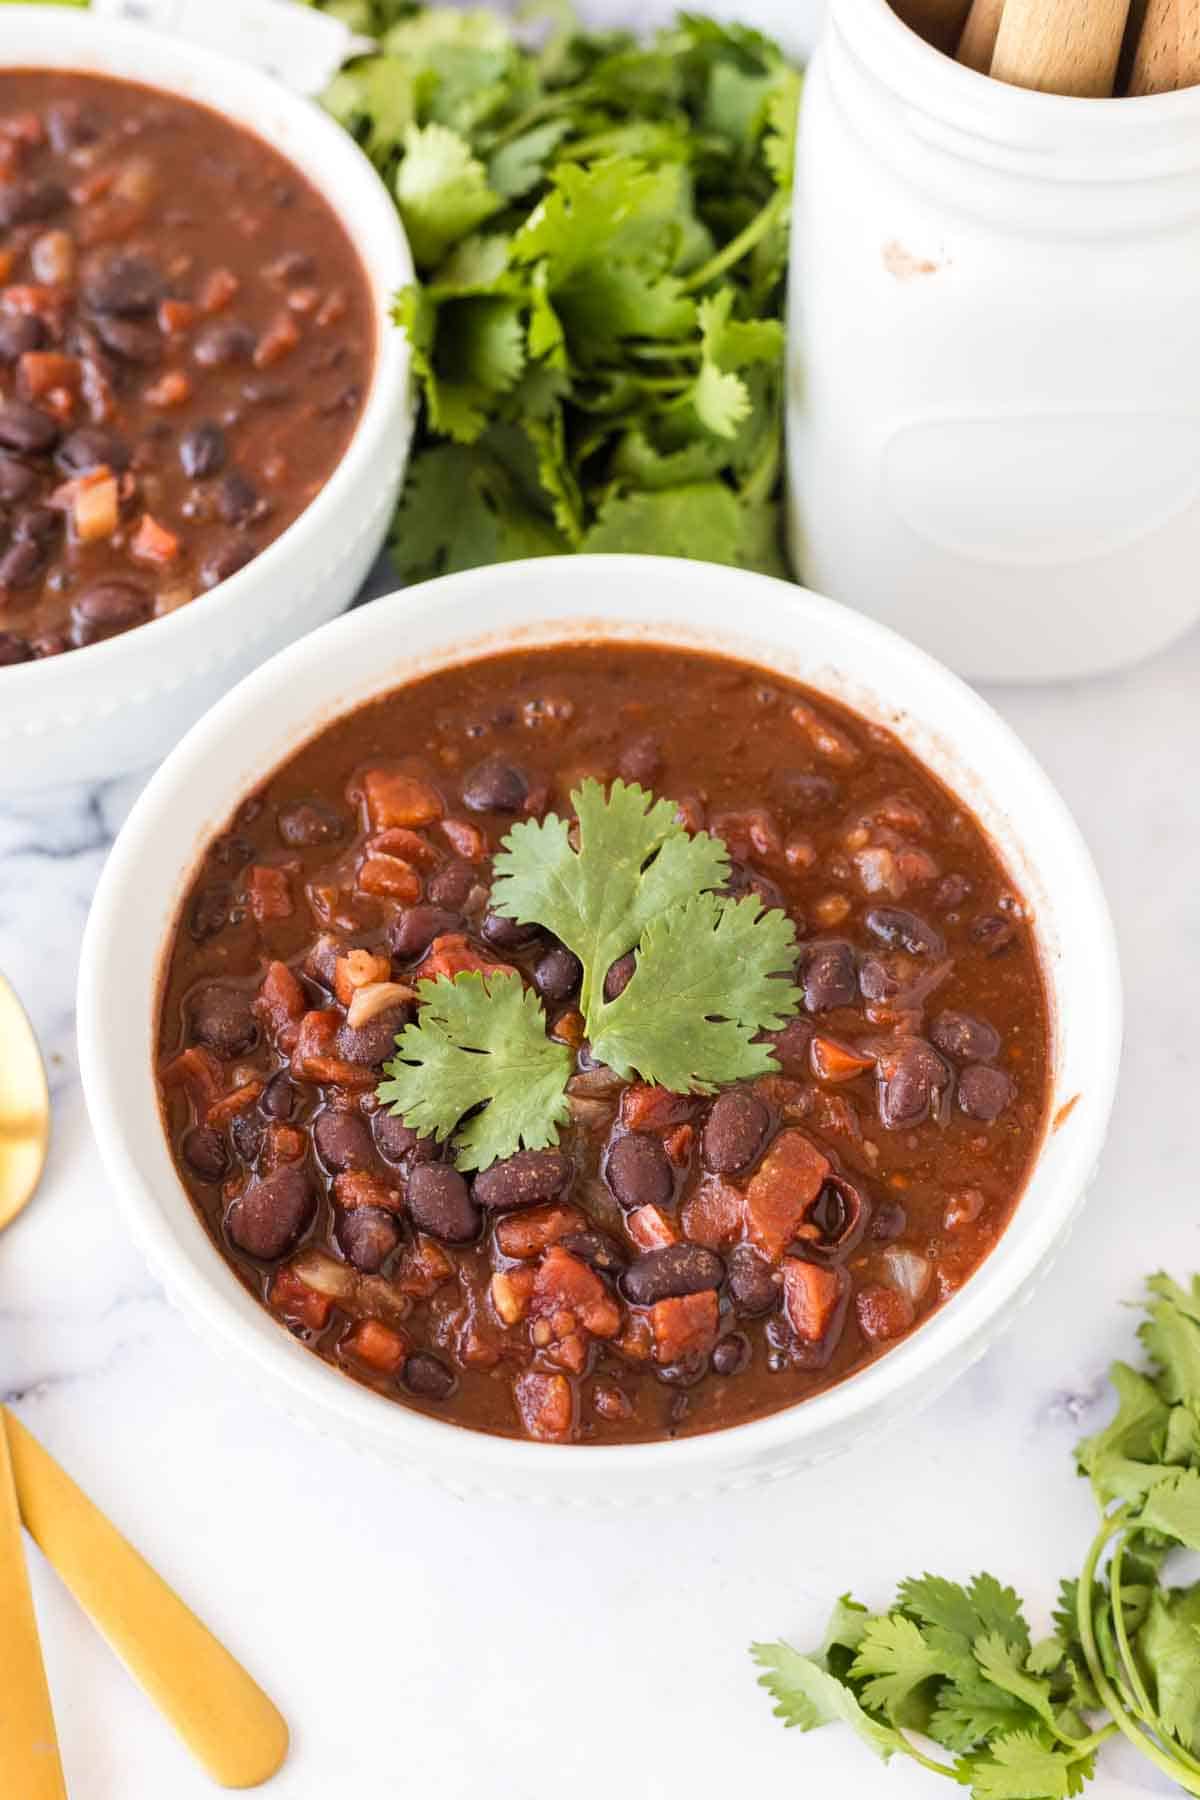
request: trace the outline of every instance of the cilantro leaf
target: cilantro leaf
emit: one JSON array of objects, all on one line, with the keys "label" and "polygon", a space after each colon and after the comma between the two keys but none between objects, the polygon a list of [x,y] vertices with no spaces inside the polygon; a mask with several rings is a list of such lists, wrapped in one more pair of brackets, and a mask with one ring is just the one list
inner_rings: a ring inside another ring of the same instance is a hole
[{"label": "cilantro leaf", "polygon": [[580,1005],[589,1029],[596,1018],[604,977],[612,963],[637,945],[647,925],[665,911],[727,881],[730,863],[723,843],[705,832],[689,835],[676,821],[674,804],[618,779],[606,795],[600,784],[589,777],[570,796],[578,821],[579,851],[572,849],[569,823],[555,814],[513,826],[495,859],[491,903],[493,909],[521,922],[539,923],[556,934],[585,965]]},{"label": "cilantro leaf", "polygon": [[377,1088],[380,1100],[413,1129],[443,1141],[451,1138],[459,1168],[483,1168],[521,1148],[538,1149],[553,1145],[569,1114],[564,1088],[573,1064],[568,1048],[549,1037],[540,1003],[516,974],[469,972],[420,983],[420,1019],[398,1035],[396,1057],[385,1065],[386,1080]]},{"label": "cilantro leaf", "polygon": [[1108,1425],[1079,1444],[1075,1453],[1080,1470],[1089,1475],[1101,1505],[1117,1497],[1129,1497],[1128,1481],[1120,1478],[1125,1463],[1156,1463],[1167,1423],[1169,1409],[1153,1382],[1121,1361],[1110,1369],[1110,1377],[1118,1399],[1118,1412]]},{"label": "cilantro leaf", "polygon": [[851,1672],[856,1682],[862,1681],[861,1697],[870,1707],[886,1711],[898,1724],[910,1722],[902,1714],[916,1691],[931,1680],[939,1679],[947,1673],[945,1662],[916,1623],[901,1613],[891,1613],[871,1620],[864,1632]]},{"label": "cilantro leaf", "polygon": [[589,1030],[594,1055],[624,1077],[636,1076],[678,1092],[713,1092],[720,1083],[753,1078],[777,1067],[769,1044],[754,1041],[759,1032],[780,1027],[797,1008],[799,991],[783,978],[793,971],[797,950],[794,925],[780,910],[764,913],[756,895],[734,902],[703,893],[650,919],[639,940],[635,973],[617,1000],[591,1008]]},{"label": "cilantro leaf", "polygon": [[632,553],[694,556],[702,560],[735,564],[739,559],[740,508],[736,497],[723,483],[715,482],[614,496],[602,506],[597,520],[585,534],[580,548],[593,553]]},{"label": "cilantro leaf", "polygon": [[751,1657],[764,1672],[757,1683],[775,1699],[774,1715],[805,1732],[837,1721],[849,1725],[866,1745],[885,1761],[906,1745],[898,1732],[875,1721],[860,1705],[851,1687],[829,1672],[814,1658],[803,1656],[784,1642],[752,1644]]},{"label": "cilantro leaf", "polygon": [[980,1669],[988,1681],[1026,1706],[1037,1715],[1053,1730],[1056,1723],[1056,1712],[1051,1700],[1049,1682],[1023,1667],[1024,1659],[1020,1647],[994,1630],[974,1643],[973,1652]]},{"label": "cilantro leaf", "polygon": [[1200,1469],[1189,1469],[1181,1472],[1172,1472],[1149,1489],[1135,1522],[1139,1530],[1156,1532],[1191,1550],[1200,1551]]},{"label": "cilantro leaf", "polygon": [[472,154],[469,145],[458,133],[438,123],[423,126],[409,125],[404,134],[404,154],[395,179],[395,193],[417,266],[424,268],[435,266],[451,245],[501,208],[502,200],[489,188],[484,167]]},{"label": "cilantro leaf", "polygon": [[1138,1656],[1150,1674],[1156,1708],[1164,1728],[1192,1752],[1200,1753],[1200,1682],[1197,1678],[1197,1667],[1200,1660],[1200,1585],[1168,1591],[1154,1590],[1147,1615],[1137,1635]]},{"label": "cilantro leaf", "polygon": [[1049,1745],[1031,1731],[1020,1731],[994,1738],[986,1753],[968,1759],[958,1778],[969,1783],[975,1800],[1064,1800],[1081,1790],[1082,1772],[1070,1753]]}]

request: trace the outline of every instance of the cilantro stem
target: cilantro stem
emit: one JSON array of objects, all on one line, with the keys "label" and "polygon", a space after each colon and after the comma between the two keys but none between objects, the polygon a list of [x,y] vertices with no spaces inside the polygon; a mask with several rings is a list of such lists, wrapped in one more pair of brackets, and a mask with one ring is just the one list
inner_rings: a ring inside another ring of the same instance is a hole
[{"label": "cilantro stem", "polygon": [[1104,1518],[1090,1548],[1081,1573],[1077,1597],[1077,1623],[1087,1665],[1098,1695],[1110,1714],[1114,1725],[1146,1758],[1161,1769],[1189,1794],[1200,1797],[1200,1779],[1182,1760],[1141,1729],[1129,1713],[1122,1698],[1110,1682],[1103,1667],[1095,1636],[1093,1596],[1097,1568],[1107,1544],[1124,1531],[1134,1509],[1129,1502]]},{"label": "cilantro stem", "polygon": [[1114,1545],[1109,1568],[1109,1578],[1114,1628],[1119,1648],[1136,1704],[1135,1709],[1148,1725],[1153,1720],[1154,1712],[1129,1642],[1125,1618],[1122,1582],[1122,1569],[1126,1538],[1123,1531]]},{"label": "cilantro stem", "polygon": [[705,287],[746,255],[766,234],[784,211],[788,200],[787,194],[781,189],[766,204],[741,232],[732,239],[706,263],[687,277],[682,283],[683,291],[690,292]]}]

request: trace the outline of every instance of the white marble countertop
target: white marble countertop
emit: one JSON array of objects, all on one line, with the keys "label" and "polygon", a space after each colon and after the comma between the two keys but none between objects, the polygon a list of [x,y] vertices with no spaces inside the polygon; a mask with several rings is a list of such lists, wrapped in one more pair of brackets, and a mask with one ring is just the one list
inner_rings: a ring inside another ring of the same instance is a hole
[{"label": "white marble countertop", "polygon": [[[84,912],[107,847],[138,784],[122,782],[0,812],[0,962],[27,1002],[53,1070],[55,1134],[43,1191],[0,1248],[0,1393],[259,1675],[294,1725],[294,1752],[272,1791],[285,1800],[439,1792],[442,1800],[526,1800],[548,1790],[610,1800],[617,1778],[632,1800],[716,1799],[754,1780],[777,1792],[904,1798],[929,1791],[921,1770],[881,1769],[846,1735],[784,1733],[756,1688],[745,1648],[754,1637],[818,1638],[831,1600],[847,1587],[880,1604],[898,1577],[928,1567],[961,1576],[985,1565],[1023,1589],[1043,1626],[1059,1576],[1074,1571],[1090,1530],[1088,1494],[1071,1473],[1070,1446],[1105,1413],[1107,1361],[1133,1349],[1130,1301],[1144,1271],[1200,1268],[1200,1225],[1189,1150],[1200,1079],[1200,1049],[1191,1015],[1200,967],[1200,783],[1200,634],[1151,664],[1114,679],[991,696],[1062,787],[1094,849],[1117,916],[1128,992],[1127,1066],[1101,1174],[1070,1249],[1007,1338],[938,1405],[887,1444],[758,1493],[603,1520],[453,1500],[319,1441],[275,1412],[168,1307],[116,1219],[87,1126],[73,1051],[72,992]],[[212,1791],[46,1569],[35,1566],[37,1601],[73,1800],[193,1800]],[[1106,1752],[1100,1799],[1164,1791],[1121,1749]]]}]

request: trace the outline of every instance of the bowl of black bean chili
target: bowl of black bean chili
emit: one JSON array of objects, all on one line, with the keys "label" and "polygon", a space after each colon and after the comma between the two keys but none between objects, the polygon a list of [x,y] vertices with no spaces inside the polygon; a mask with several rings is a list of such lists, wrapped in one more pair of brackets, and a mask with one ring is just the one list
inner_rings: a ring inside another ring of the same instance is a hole
[{"label": "bowl of black bean chili", "polygon": [[264,657],[347,606],[380,546],[401,480],[411,427],[407,345],[388,317],[391,296],[413,271],[396,210],[359,148],[316,106],[251,68],[160,34],[55,9],[3,7],[0,23],[0,788],[20,790],[148,765],[222,692]]},{"label": "bowl of black bean chili", "polygon": [[1107,1122],[1118,1054],[1120,999],[1111,924],[1086,848],[1052,787],[1008,729],[966,685],[879,625],[800,589],[740,571],[656,558],[578,557],[473,571],[411,589],[337,622],[273,659],[192,730],[139,800],[106,866],[86,935],[79,1037],[87,1100],[115,1195],[156,1269],[188,1314],[298,1411],[459,1486],[608,1501],[763,1480],[872,1435],[934,1395],[988,1345],[1061,1241],[1089,1181]]}]

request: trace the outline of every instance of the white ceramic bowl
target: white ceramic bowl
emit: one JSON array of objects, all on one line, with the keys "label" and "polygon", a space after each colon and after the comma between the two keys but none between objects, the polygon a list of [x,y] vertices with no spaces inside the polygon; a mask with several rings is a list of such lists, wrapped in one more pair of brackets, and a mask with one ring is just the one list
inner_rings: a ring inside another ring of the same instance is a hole
[{"label": "white ceramic bowl", "polygon": [[267,140],[300,169],[335,209],[357,248],[376,301],[375,369],[363,414],[346,454],[327,485],[300,517],[250,564],[186,608],[94,646],[0,671],[0,795],[118,774],[156,762],[221,693],[273,652],[347,607],[383,542],[403,474],[413,424],[407,341],[387,318],[392,292],[412,278],[413,267],[403,229],[384,187],[358,146],[316,105],[249,66],[169,36],[54,6],[0,6],[0,65],[63,67],[128,78],[208,105]]},{"label": "white ceramic bowl", "polygon": [[[1091,1179],[1109,1116],[1119,1053],[1121,995],[1111,919],[1088,852],[1062,802],[1020,741],[975,693],[924,654],[866,617],[780,581],[711,565],[650,557],[582,557],[531,561],[461,573],[381,600],[297,643],[245,680],[198,724],[154,776],[130,815],[105,867],[85,933],[79,999],[80,1062],[91,1118],[117,1202],[159,1278],[205,1337],[234,1354],[252,1386],[280,1397],[294,1413],[458,1488],[609,1505],[764,1481],[850,1445],[937,1394],[981,1352],[1010,1317],[1061,1241]],[[176,1174],[161,1126],[152,1065],[158,976],[182,898],[207,839],[222,828],[242,797],[331,717],[422,673],[502,648],[581,640],[670,643],[747,659],[836,697],[889,728],[972,805],[1033,908],[1053,999],[1055,1113],[1076,1101],[1047,1139],[1026,1192],[999,1246],[958,1295],[905,1342],[841,1385],[792,1409],[718,1433],[647,1446],[565,1447],[487,1437],[410,1411],[359,1386],[297,1344],[241,1286],[208,1238]]]}]

